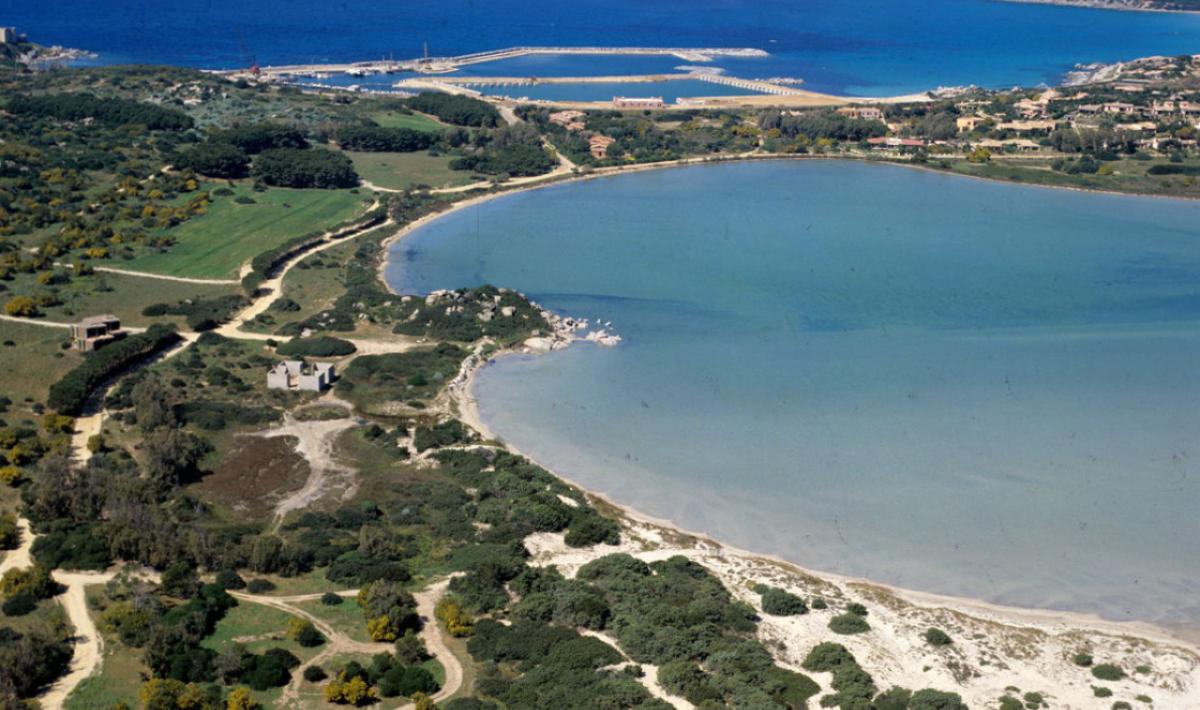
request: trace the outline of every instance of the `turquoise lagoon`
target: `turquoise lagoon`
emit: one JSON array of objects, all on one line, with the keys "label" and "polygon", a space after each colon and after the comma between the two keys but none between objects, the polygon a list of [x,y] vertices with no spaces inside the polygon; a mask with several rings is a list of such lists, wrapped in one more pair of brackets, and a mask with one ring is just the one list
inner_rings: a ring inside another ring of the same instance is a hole
[{"label": "turquoise lagoon", "polygon": [[811,568],[1001,603],[1095,612],[1109,618],[1200,623],[1200,316],[1200,203],[1054,190],[974,180],[892,166],[815,160],[726,164],[654,171],[555,186],[494,199],[436,220],[392,248],[389,281],[406,293],[487,283],[517,288],[560,313],[610,321],[625,341],[615,349],[582,344],[550,355],[505,357],[483,370],[475,392],[488,427],[550,468],[621,503],[756,552],[776,554]]}]

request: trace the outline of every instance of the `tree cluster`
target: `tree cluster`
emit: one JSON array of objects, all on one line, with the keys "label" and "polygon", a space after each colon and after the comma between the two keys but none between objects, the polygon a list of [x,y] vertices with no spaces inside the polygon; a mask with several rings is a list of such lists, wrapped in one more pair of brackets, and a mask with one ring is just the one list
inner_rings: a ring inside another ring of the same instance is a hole
[{"label": "tree cluster", "polygon": [[341,153],[319,148],[304,149],[290,148],[277,148],[264,151],[254,160],[251,171],[253,176],[272,186],[296,188],[347,188],[357,186],[359,178],[350,159]]},{"label": "tree cluster", "polygon": [[500,115],[496,108],[487,102],[467,96],[435,92],[422,92],[416,96],[407,99],[403,102],[408,108],[435,116],[444,122],[460,126],[483,127],[496,127],[500,121]]},{"label": "tree cluster", "polygon": [[58,93],[35,96],[21,95],[11,96],[6,105],[6,110],[12,113],[51,117],[62,120],[78,121],[88,119],[115,126],[132,125],[142,125],[151,130],[166,130],[175,131],[186,130],[194,125],[193,119],[181,111],[136,101],[118,98],[100,98],[88,93]]}]

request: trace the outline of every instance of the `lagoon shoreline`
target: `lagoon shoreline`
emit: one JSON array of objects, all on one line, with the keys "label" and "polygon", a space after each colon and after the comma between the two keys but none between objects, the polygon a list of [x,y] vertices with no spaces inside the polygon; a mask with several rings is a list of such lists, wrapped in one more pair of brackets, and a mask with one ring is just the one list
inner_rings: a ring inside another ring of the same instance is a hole
[{"label": "lagoon shoreline", "polygon": [[[709,566],[735,594],[746,595],[746,570],[757,570],[756,574],[780,573],[777,583],[811,595],[814,589],[829,589],[839,595],[869,593],[896,612],[896,617],[886,622],[885,638],[864,643],[867,655],[888,658],[897,683],[917,684],[928,681],[910,667],[909,658],[921,650],[899,642],[913,618],[923,619],[953,617],[966,627],[991,628],[1001,635],[1030,632],[1061,646],[1055,653],[1064,657],[1060,668],[1043,658],[1022,671],[1053,683],[1055,689],[1066,693],[1077,681],[1069,675],[1077,670],[1066,659],[1072,643],[1139,638],[1174,658],[1187,681],[1176,678],[1170,684],[1185,692],[1191,703],[1200,701],[1200,626],[1159,624],[1142,621],[1115,621],[1084,612],[1010,606],[977,599],[904,588],[859,577],[847,576],[813,570],[779,556],[761,554],[720,542],[704,532],[688,530],[673,521],[650,516],[580,484],[552,468],[542,466],[558,478],[579,489],[620,521],[626,536],[641,542],[626,551],[651,555],[686,554]],[[392,247],[417,230],[439,218],[501,196],[566,182],[655,169],[742,160],[758,160],[762,157],[745,155],[730,159],[633,166],[624,170],[568,177],[472,197],[452,204],[448,209],[422,217],[384,239],[378,278],[390,292],[397,292],[386,278]],[[529,353],[519,346],[498,351],[474,363],[448,392],[449,409],[484,438],[537,463],[536,459],[499,439],[482,418],[473,392],[481,369],[500,358]],[[570,567],[614,550],[578,551],[563,547],[560,539],[534,545],[535,560]],[[813,638],[784,624],[779,634],[771,636],[786,649]],[[987,657],[986,641],[963,639],[961,651]],[[1085,681],[1067,704],[1070,708],[1089,704],[1090,688]],[[989,687],[974,698],[979,702],[997,690]],[[770,156],[774,159],[815,159],[811,156]],[[932,167],[889,163],[941,173]],[[1157,702],[1158,707],[1190,707],[1169,702]],[[797,650],[784,651],[782,661],[786,663]],[[972,695],[966,686],[958,688],[966,696]],[[1009,659],[1005,662],[1014,668],[1017,661]]]}]

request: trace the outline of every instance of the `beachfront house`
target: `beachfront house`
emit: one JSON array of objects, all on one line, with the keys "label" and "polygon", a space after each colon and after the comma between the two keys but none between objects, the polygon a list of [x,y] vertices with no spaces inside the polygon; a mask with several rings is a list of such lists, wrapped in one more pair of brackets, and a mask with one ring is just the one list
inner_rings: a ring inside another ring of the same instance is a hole
[{"label": "beachfront house", "polygon": [[321,392],[328,389],[336,375],[334,365],[330,363],[315,363],[311,364],[296,360],[287,360],[278,363],[270,368],[267,374],[267,385],[269,389],[274,389]]}]

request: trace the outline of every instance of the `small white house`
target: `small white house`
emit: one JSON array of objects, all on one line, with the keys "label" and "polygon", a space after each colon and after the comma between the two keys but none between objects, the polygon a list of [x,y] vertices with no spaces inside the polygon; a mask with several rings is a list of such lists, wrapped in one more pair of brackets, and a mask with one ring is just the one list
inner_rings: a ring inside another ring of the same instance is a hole
[{"label": "small white house", "polygon": [[267,372],[267,386],[271,389],[295,390],[320,392],[328,388],[336,375],[334,365],[330,363],[316,363],[310,364],[297,360],[286,360],[275,365]]}]

